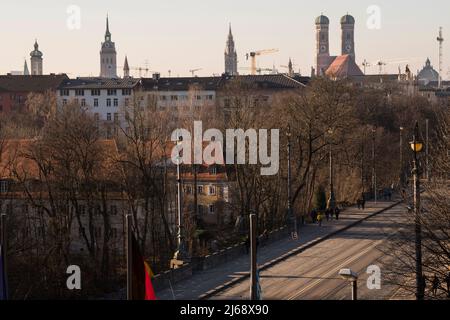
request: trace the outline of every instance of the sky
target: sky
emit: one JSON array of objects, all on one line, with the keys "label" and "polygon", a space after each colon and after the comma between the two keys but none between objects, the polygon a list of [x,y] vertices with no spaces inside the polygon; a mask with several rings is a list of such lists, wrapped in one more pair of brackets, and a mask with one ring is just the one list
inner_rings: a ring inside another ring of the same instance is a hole
[{"label": "sky", "polygon": [[[143,0],[111,1],[97,0],[15,0],[2,2],[0,9],[0,74],[22,70],[25,58],[29,61],[29,54],[36,38],[44,55],[44,73],[67,73],[70,77],[85,76],[98,76],[100,69],[99,54],[101,43],[104,39],[106,14],[109,14],[112,40],[116,43],[118,66],[122,66],[126,54],[131,67],[145,67],[166,77],[171,69],[171,76],[190,76],[189,70],[201,68],[197,75],[204,77],[224,72],[224,52],[229,23],[231,23],[239,59],[239,68],[250,68],[250,61],[246,61],[245,54],[256,50],[276,48],[280,52],[259,57],[258,64],[260,68],[270,68],[274,66],[281,71],[286,71],[280,65],[287,65],[289,57],[293,59],[296,71],[309,76],[315,59],[315,18],[322,13],[330,18],[330,50],[332,55],[340,55],[340,18],[348,12],[356,18],[356,56],[358,65],[365,60],[373,64],[380,60],[386,62],[385,72],[396,73],[408,63],[414,72],[422,68],[428,56],[438,70],[438,44],[436,40],[439,28],[443,26],[444,38],[449,34],[449,40],[444,42],[443,77],[448,79],[450,62],[450,0],[421,1],[415,0],[326,0],[316,1],[294,0]],[[79,28],[68,28],[68,22],[79,21],[68,10],[72,5],[80,10]],[[372,5],[379,9],[379,20],[368,10]],[[377,66],[367,68],[367,73],[379,73]],[[368,27],[368,22],[379,22],[379,28],[373,23]],[[249,70],[239,69],[239,73],[246,74]],[[119,67],[119,76],[123,73]]]}]

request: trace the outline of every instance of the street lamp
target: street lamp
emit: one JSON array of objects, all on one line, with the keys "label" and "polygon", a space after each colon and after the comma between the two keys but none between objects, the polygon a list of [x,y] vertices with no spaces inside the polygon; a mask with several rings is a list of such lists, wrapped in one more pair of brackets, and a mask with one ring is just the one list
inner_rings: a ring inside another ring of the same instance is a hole
[{"label": "street lamp", "polygon": [[419,170],[418,155],[423,149],[424,145],[419,139],[419,127],[418,122],[416,122],[414,130],[413,140],[410,144],[412,150],[414,155],[413,160],[413,167],[412,172],[413,178],[414,198],[415,232],[415,244],[416,266],[416,300],[424,300],[424,283],[422,268],[422,253],[421,236],[420,207],[420,185]]},{"label": "street lamp", "polygon": [[288,125],[287,130],[286,137],[287,135],[287,151],[288,155],[287,162],[288,160],[287,167],[288,165],[287,171],[288,169],[287,176],[287,189],[288,205],[287,203],[288,208],[287,210],[288,218],[294,225],[292,230],[293,230],[291,235],[293,239],[297,239],[298,237],[297,222],[296,215],[294,215],[292,205],[291,179],[291,130],[290,125]]},{"label": "street lamp", "polygon": [[[329,147],[329,179],[330,195],[328,201],[328,208],[334,210],[336,202],[335,197],[333,181],[333,161],[332,144],[330,140]],[[328,133],[331,136],[333,134],[333,130],[329,128]]]},{"label": "street lamp", "polygon": [[[177,208],[178,222],[177,245],[177,249],[171,262],[171,268],[177,268],[183,265],[185,261],[189,260],[189,256],[186,249],[185,242],[183,236],[183,224],[182,201],[182,192],[181,169],[181,154],[179,153],[177,157]],[[177,145],[180,146],[183,140],[181,135],[177,141]]]},{"label": "street lamp", "polygon": [[376,129],[374,126],[372,129],[372,184],[374,195],[374,200],[376,204],[377,202],[377,187],[375,161],[375,151],[376,133]]},{"label": "street lamp", "polygon": [[400,148],[399,152],[400,158],[399,175],[399,179],[400,187],[402,187],[404,182],[403,165],[403,135],[404,127],[400,127],[400,139],[399,148]]},{"label": "street lamp", "polygon": [[342,269],[339,271],[339,275],[345,280],[349,281],[351,283],[352,291],[352,300],[357,300],[357,286],[358,274],[352,271],[352,270],[348,268],[346,269]]}]

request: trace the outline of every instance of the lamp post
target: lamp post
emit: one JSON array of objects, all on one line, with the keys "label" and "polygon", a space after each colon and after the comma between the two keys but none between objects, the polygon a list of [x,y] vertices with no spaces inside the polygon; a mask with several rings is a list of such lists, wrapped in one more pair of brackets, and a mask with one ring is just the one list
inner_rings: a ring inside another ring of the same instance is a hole
[{"label": "lamp post", "polygon": [[[335,203],[336,203],[334,190],[333,179],[333,155],[332,144],[330,140],[329,147],[329,179],[330,195],[328,201],[328,208],[334,210],[335,208]],[[329,128],[328,132],[331,136],[333,134],[333,130]]]},{"label": "lamp post", "polygon": [[374,194],[374,200],[376,204],[377,202],[377,181],[375,163],[375,151],[376,133],[376,127],[372,128],[372,186]]},{"label": "lamp post", "polygon": [[345,280],[349,281],[351,283],[352,293],[352,300],[357,300],[357,286],[358,274],[353,271],[352,270],[347,268],[348,269],[342,269],[339,271],[339,275]]},{"label": "lamp post", "polygon": [[399,166],[399,179],[400,187],[402,187],[404,183],[403,164],[403,135],[404,127],[400,127],[400,134],[399,153],[399,157],[400,161]]},{"label": "lamp post", "polygon": [[293,211],[292,204],[291,180],[291,132],[290,125],[288,125],[287,131],[286,136],[287,134],[287,156],[288,154],[287,161],[287,199],[288,197],[287,210],[288,218],[293,225],[291,235],[293,239],[294,239],[298,238],[297,221],[296,216]]},{"label": "lamp post", "polygon": [[[177,268],[183,265],[185,261],[189,260],[189,256],[186,249],[185,242],[183,236],[183,224],[182,201],[182,192],[181,169],[181,154],[178,154],[177,159],[177,208],[178,222],[177,245],[177,249],[171,262],[171,268]],[[182,136],[179,136],[177,143],[178,146],[180,146],[182,142]]]},{"label": "lamp post", "polygon": [[414,195],[414,209],[415,233],[416,277],[416,300],[424,300],[424,290],[425,290],[423,281],[422,262],[421,227],[420,214],[420,183],[419,170],[418,155],[423,149],[423,144],[419,140],[419,127],[418,122],[416,122],[414,130],[413,140],[410,144],[413,151],[413,170],[412,168]]}]

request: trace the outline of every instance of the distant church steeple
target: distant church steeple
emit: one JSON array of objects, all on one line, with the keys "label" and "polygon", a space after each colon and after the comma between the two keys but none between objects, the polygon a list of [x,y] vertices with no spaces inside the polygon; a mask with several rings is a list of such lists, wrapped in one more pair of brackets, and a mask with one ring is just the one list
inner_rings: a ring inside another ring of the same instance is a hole
[{"label": "distant church steeple", "polygon": [[126,55],[125,59],[123,71],[124,71],[124,76],[122,77],[126,78],[129,78],[130,76],[130,70],[128,60]]},{"label": "distant church steeple", "polygon": [[111,39],[111,34],[109,28],[109,18],[107,15],[106,24],[105,40],[102,44],[100,55],[100,60],[101,66],[100,77],[107,78],[117,78],[117,55],[115,47],[115,43]]},{"label": "distant church steeple", "polygon": [[232,75],[238,75],[237,66],[238,63],[237,58],[237,52],[236,52],[234,40],[231,28],[231,24],[230,23],[229,30],[228,39],[226,44],[225,53],[225,73]]},{"label": "distant church steeple", "polygon": [[26,59],[24,62],[24,68],[23,75],[27,76],[31,75],[30,74],[28,67]]}]

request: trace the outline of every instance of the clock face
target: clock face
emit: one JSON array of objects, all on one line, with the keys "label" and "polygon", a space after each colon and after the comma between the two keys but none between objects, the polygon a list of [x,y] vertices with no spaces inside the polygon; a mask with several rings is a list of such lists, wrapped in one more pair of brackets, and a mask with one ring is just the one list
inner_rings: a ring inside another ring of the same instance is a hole
[{"label": "clock face", "polygon": [[350,53],[352,48],[351,45],[347,45],[345,48],[348,53]]},{"label": "clock face", "polygon": [[322,52],[326,52],[326,46],[322,45],[320,48],[321,53]]},{"label": "clock face", "polygon": [[105,46],[106,47],[108,48],[109,47],[109,43],[106,43]]}]

